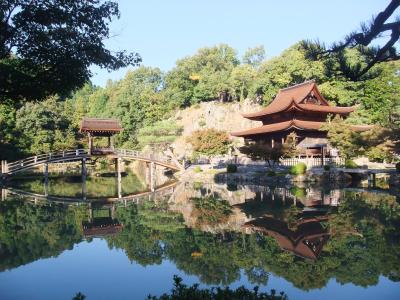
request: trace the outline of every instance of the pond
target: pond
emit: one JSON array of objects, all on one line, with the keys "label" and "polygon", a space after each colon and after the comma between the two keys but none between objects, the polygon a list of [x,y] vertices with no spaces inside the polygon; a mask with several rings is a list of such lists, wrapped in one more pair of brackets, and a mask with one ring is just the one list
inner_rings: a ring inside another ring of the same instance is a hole
[{"label": "pond", "polygon": [[200,287],[227,286],[235,288],[242,285],[251,288],[258,285],[262,291],[276,290],[285,292],[290,299],[398,299],[400,291],[400,206],[398,197],[386,192],[352,188],[323,188],[319,186],[275,186],[235,185],[170,182],[152,193],[134,174],[129,174],[122,179],[122,198],[117,197],[115,178],[89,177],[86,183],[87,200],[81,200],[82,183],[72,177],[51,178],[46,188],[41,178],[21,179],[3,191],[0,207],[0,299],[72,299],[79,291],[91,299],[145,299],[148,294],[159,295],[169,292],[173,286],[173,275],[179,275],[185,284],[200,283]]}]

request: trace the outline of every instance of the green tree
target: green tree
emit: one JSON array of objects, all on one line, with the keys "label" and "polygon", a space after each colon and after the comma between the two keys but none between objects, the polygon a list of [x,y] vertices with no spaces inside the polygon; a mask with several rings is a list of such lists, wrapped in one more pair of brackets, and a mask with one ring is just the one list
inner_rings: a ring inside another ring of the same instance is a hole
[{"label": "green tree", "polygon": [[66,95],[71,91],[84,85],[89,79],[91,75],[89,68],[92,64],[112,70],[141,62],[138,54],[121,51],[113,53],[105,47],[104,40],[110,38],[109,23],[113,18],[119,17],[118,3],[110,1],[93,1],[53,0],[49,1],[39,0],[30,1],[26,0],[11,0],[2,2],[0,6],[0,79],[0,100],[10,99],[14,101],[29,99],[42,99],[54,94]]},{"label": "green tree", "polygon": [[16,127],[24,136],[27,146],[27,151],[32,154],[48,153],[48,152],[74,148],[76,148],[76,131],[77,129],[72,126],[68,118],[65,114],[64,107],[64,103],[58,97],[51,97],[42,102],[35,103],[29,102],[24,105],[21,109],[17,111],[16,123]]}]

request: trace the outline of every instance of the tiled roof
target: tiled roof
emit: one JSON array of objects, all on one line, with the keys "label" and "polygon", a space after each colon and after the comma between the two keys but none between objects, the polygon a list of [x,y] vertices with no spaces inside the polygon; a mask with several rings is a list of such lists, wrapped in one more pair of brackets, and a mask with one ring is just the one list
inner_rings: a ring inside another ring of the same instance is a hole
[{"label": "tiled roof", "polygon": [[119,121],[115,119],[110,119],[90,118],[83,118],[81,122],[80,131],[83,132],[113,132],[117,133],[123,130]]},{"label": "tiled roof", "polygon": [[[262,126],[238,132],[231,133],[232,136],[240,137],[244,137],[248,136],[275,132],[288,130],[293,128],[303,130],[319,130],[326,122],[307,121],[301,120],[292,120],[288,121],[271,124],[265,125]],[[353,125],[352,128],[353,129],[360,132],[369,130],[374,126],[370,125]]]},{"label": "tiled roof", "polygon": [[[265,108],[258,112],[242,114],[245,118],[256,120],[259,120],[264,116],[273,114],[292,109],[330,113],[347,114],[355,110],[355,107],[338,107],[330,106],[324,97],[320,93],[314,80],[312,80],[280,90],[279,91],[274,100]],[[317,98],[321,101],[321,105],[311,104],[304,104],[300,103],[313,91],[315,93]]]}]

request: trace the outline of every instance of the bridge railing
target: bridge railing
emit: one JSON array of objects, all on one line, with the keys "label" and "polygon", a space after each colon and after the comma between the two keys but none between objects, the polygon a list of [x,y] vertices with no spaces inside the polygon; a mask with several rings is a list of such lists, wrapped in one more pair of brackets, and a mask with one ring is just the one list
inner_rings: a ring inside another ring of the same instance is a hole
[{"label": "bridge railing", "polygon": [[7,172],[12,173],[15,171],[20,170],[32,166],[54,161],[71,158],[83,156],[88,154],[87,150],[83,149],[77,149],[75,150],[69,150],[56,153],[51,153],[43,154],[31,157],[13,162],[7,164]]},{"label": "bridge railing", "polygon": [[[175,166],[176,165],[171,158],[166,158],[165,156],[157,155],[156,155],[152,153],[150,154],[146,154],[136,150],[122,149],[115,149],[115,153],[119,155],[136,157],[137,158],[145,160],[161,162],[162,163],[173,165]],[[181,166],[177,166],[175,167],[179,167]]]}]

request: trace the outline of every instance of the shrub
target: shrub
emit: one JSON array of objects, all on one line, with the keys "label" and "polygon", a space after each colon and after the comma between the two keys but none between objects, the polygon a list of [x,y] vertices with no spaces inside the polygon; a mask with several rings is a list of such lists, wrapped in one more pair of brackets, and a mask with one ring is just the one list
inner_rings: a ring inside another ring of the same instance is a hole
[{"label": "shrub", "polygon": [[201,154],[210,155],[214,155],[223,154],[227,153],[230,145],[230,141],[227,132],[214,129],[206,129],[204,130],[198,130],[193,132],[192,136],[188,138],[188,142],[192,144],[194,151]]},{"label": "shrub", "polygon": [[233,183],[228,183],[227,186],[227,190],[230,191],[237,191],[238,189],[238,188],[237,184]]},{"label": "shrub", "polygon": [[306,197],[307,196],[307,192],[305,188],[303,188],[296,186],[294,186],[290,188],[290,193],[294,196],[300,199],[302,199]]},{"label": "shrub", "polygon": [[295,175],[301,175],[306,173],[307,167],[305,163],[298,163],[290,168],[290,174]]},{"label": "shrub", "polygon": [[228,164],[226,170],[227,168],[227,172],[229,173],[233,173],[237,172],[237,166],[234,164]]},{"label": "shrub", "polygon": [[195,173],[199,173],[203,171],[202,170],[200,166],[195,166],[193,170]]},{"label": "shrub", "polygon": [[276,176],[276,172],[272,170],[268,170],[267,172],[267,176],[269,177],[273,177]]},{"label": "shrub", "polygon": [[400,172],[400,162],[397,162],[395,166],[396,169],[399,174]]},{"label": "shrub", "polygon": [[328,165],[324,165],[324,167],[323,167],[325,171],[330,171],[330,168],[332,168]]},{"label": "shrub", "polygon": [[345,168],[349,168],[351,169],[360,167],[354,162],[354,161],[350,159],[346,159],[345,164]]}]

